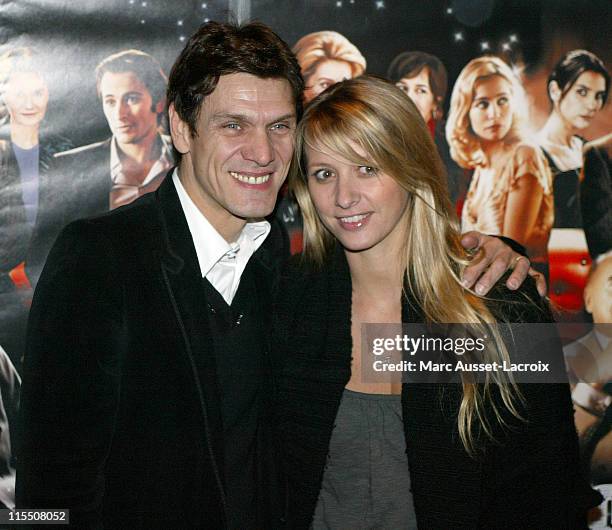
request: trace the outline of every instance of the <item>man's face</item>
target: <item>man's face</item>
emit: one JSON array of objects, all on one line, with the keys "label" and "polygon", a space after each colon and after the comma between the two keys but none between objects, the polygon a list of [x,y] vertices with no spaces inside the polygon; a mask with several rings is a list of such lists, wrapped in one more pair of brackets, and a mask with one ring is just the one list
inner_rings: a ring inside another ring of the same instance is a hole
[{"label": "man's face", "polygon": [[104,113],[110,129],[120,145],[125,144],[137,144],[155,135],[157,130],[157,111],[161,113],[163,102],[157,102],[156,108],[152,111],[153,103],[151,94],[140,79],[132,72],[123,72],[119,73],[105,72],[100,82],[100,95],[102,100]]},{"label": "man's face", "polygon": [[175,146],[182,155],[180,166],[180,178],[190,197],[215,228],[226,238],[241,227],[247,219],[263,218],[272,212],[280,188],[286,177],[292,157],[296,122],[296,112],[290,84],[286,79],[263,79],[244,72],[221,76],[215,90],[204,100],[197,123],[197,136],[192,136],[185,122],[180,119],[172,106],[170,112],[172,135]]}]

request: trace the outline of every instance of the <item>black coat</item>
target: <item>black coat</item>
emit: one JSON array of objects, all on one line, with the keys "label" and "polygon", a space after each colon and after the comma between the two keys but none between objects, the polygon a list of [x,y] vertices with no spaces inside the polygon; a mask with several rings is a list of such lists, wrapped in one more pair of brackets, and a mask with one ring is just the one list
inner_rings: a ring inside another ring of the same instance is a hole
[{"label": "black coat", "polygon": [[[202,317],[201,276],[195,249],[172,179],[168,176],[157,192],[145,195],[133,203],[101,217],[73,222],[63,231],[50,254],[35,294],[30,319],[22,388],[21,433],[17,469],[17,502],[20,507],[70,507],[71,522],[82,528],[223,528],[226,520],[222,470],[224,446],[217,378],[207,319]],[[275,229],[251,260],[263,306],[262,325],[267,327],[272,286],[283,251]],[[263,402],[258,442],[261,450],[256,459],[261,469],[257,486],[263,500],[277,498],[267,491],[275,486],[267,418],[270,408]],[[261,527],[271,527],[271,506],[260,503]],[[204,366],[202,380],[196,366],[197,356],[203,356],[197,365]]]},{"label": "black coat", "polygon": [[[579,472],[577,440],[569,391],[567,384],[535,384],[521,385],[528,404],[522,412],[529,421],[525,423],[508,418],[515,430],[494,429],[495,444],[484,436],[480,437],[481,456],[476,460],[467,454],[457,434],[457,416],[462,386],[454,384],[404,384],[402,392],[403,417],[412,490],[418,525],[422,529],[474,529],[478,528],[547,529],[585,528],[586,509],[597,504],[599,498]],[[281,369],[278,400],[280,434],[288,489],[288,519],[290,528],[307,529],[311,523],[320,490],[334,424],[343,391],[351,376],[351,280],[344,253],[336,248],[335,259],[320,271],[295,261],[284,273],[279,286],[280,296],[275,308],[274,355]],[[540,301],[532,281],[516,294],[499,285],[493,295],[505,301],[497,306],[497,318],[504,316],[510,321],[545,322],[551,319],[548,307],[525,302],[524,293]],[[402,321],[407,322],[424,322],[417,301],[404,299]],[[530,338],[516,337],[517,344]],[[500,306],[504,307],[505,315],[499,313]]]}]

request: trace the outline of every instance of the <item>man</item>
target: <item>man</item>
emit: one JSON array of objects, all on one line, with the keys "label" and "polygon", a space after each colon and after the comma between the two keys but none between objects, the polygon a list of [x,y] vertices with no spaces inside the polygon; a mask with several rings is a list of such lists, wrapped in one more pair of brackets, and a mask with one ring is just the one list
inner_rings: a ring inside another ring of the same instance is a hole
[{"label": "man", "polygon": [[104,141],[81,147],[56,155],[57,173],[72,175],[75,195],[72,218],[95,215],[128,203],[142,195],[157,189],[173,163],[172,149],[169,137],[160,133],[160,124],[165,108],[165,94],[167,79],[157,60],[148,54],[137,50],[125,50],[105,58],[96,68],[96,87],[112,137]]},{"label": "man", "polygon": [[[268,338],[272,288],[288,243],[279,230],[262,219],[271,213],[292,159],[294,127],[300,116],[303,82],[297,62],[287,45],[266,26],[252,23],[242,27],[212,22],[204,25],[192,36],[173,67],[168,86],[169,117],[174,145],[181,156],[177,169],[171,172],[157,191],[112,214],[71,224],[60,236],[48,260],[33,302],[22,398],[22,443],[18,458],[17,498],[19,507],[70,507],[71,522],[87,528],[274,528],[279,526],[274,461],[275,440],[270,430],[272,384],[269,377]],[[512,279],[520,282],[525,273],[526,259],[519,260]],[[515,261],[509,251],[501,261]]]}]

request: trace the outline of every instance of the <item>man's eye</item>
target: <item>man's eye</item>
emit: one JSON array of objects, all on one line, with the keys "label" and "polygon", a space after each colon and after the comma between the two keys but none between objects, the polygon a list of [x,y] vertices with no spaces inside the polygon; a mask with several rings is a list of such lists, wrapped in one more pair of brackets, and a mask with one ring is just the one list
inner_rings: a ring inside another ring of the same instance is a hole
[{"label": "man's eye", "polygon": [[232,122],[224,125],[224,128],[232,130],[238,130],[240,129],[240,125],[238,123]]},{"label": "man's eye", "polygon": [[271,130],[276,131],[280,131],[282,132],[290,129],[289,125],[285,123],[278,123],[273,125],[272,124]]},{"label": "man's eye", "polygon": [[126,98],[126,102],[129,104],[136,104],[140,101],[140,97],[138,96],[129,96]]},{"label": "man's eye", "polygon": [[114,106],[115,104],[115,100],[112,100],[108,99],[104,101],[104,105],[109,106]]},{"label": "man's eye", "polygon": [[316,171],[312,174],[315,178],[316,179],[320,181],[323,181],[333,176],[333,172],[329,169],[327,169],[323,168]]},{"label": "man's eye", "polygon": [[377,174],[378,173],[378,169],[374,167],[370,166],[359,166],[358,169],[359,173],[363,175],[369,176],[373,176]]}]

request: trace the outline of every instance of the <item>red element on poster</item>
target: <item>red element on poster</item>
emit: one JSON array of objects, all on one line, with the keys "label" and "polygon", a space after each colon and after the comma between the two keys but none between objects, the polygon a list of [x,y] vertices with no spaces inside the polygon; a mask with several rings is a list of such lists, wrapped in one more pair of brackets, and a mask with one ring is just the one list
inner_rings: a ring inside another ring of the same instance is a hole
[{"label": "red element on poster", "polygon": [[25,262],[22,262],[9,272],[9,276],[17,289],[33,289],[25,271]]}]

